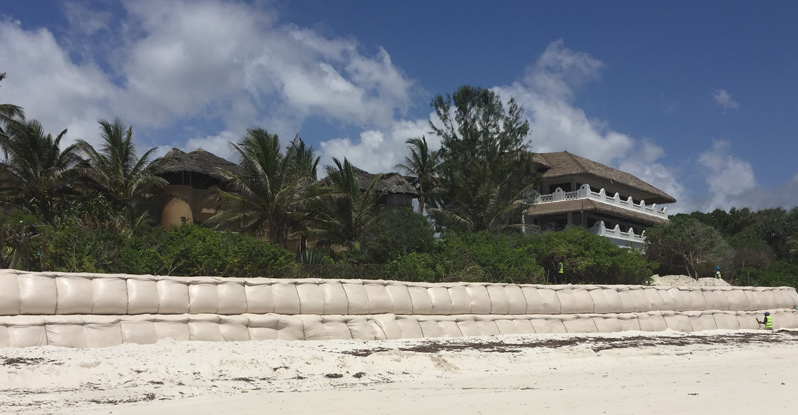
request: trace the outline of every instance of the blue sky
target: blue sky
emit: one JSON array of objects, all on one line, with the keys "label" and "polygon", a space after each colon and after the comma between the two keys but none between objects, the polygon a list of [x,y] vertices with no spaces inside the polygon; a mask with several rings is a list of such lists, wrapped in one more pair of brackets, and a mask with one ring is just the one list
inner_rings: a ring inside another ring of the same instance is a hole
[{"label": "blue sky", "polygon": [[405,155],[405,139],[428,133],[431,97],[452,92],[465,83],[492,89],[505,98],[514,97],[524,106],[533,131],[529,138],[534,151],[570,151],[637,175],[678,198],[670,212],[749,206],[755,209],[798,205],[798,169],[793,161],[798,151],[798,76],[798,6],[795,2],[589,1],[547,2],[519,1],[438,1],[434,2],[150,0],[111,1],[0,0],[0,72],[8,73],[0,88],[0,102],[17,103],[53,133],[69,127],[68,140],[99,141],[97,120],[119,117],[133,126],[138,148],[158,147],[158,155],[175,146],[187,150],[202,148],[235,160],[227,142],[238,140],[249,127],[260,126],[288,141],[298,133],[325,157],[346,157],[368,171],[392,171]]}]

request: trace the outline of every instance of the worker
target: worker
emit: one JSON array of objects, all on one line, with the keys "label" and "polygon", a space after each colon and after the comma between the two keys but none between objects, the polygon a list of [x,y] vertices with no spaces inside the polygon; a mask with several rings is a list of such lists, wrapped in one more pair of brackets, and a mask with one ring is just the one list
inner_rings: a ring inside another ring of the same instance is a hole
[{"label": "worker", "polygon": [[558,268],[558,272],[560,275],[561,277],[564,273],[564,267],[563,262],[559,261],[559,259],[557,259],[558,264],[559,262]]},{"label": "worker", "polygon": [[765,325],[765,329],[768,330],[772,330],[773,328],[773,320],[769,312],[765,312],[764,315],[764,319],[761,321],[757,320],[758,323],[763,324]]},{"label": "worker", "polygon": [[717,266],[719,267],[716,267],[716,271],[715,276],[716,279],[722,279],[721,272],[721,267]]}]

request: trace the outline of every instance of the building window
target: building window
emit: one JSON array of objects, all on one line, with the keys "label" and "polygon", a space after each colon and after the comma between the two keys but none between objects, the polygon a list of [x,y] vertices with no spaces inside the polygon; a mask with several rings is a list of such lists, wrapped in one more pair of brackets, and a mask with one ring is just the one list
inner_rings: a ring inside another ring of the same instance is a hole
[{"label": "building window", "polygon": [[183,225],[187,223],[187,218],[185,217],[181,217],[181,225]]}]

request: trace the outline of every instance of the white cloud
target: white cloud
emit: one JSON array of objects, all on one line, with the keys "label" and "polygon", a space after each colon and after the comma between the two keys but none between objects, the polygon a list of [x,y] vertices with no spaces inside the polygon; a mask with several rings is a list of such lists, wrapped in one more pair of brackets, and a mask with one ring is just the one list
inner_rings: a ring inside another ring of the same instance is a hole
[{"label": "white cloud", "polygon": [[706,182],[708,186],[708,198],[701,210],[709,211],[717,208],[725,210],[737,205],[740,201],[745,199],[744,195],[758,186],[751,164],[730,154],[730,143],[723,140],[717,140],[713,145],[712,149],[704,152],[698,157],[697,163],[707,171]]},{"label": "white cloud", "polygon": [[716,89],[713,93],[713,98],[715,101],[717,103],[726,110],[729,109],[739,109],[740,106],[738,102],[732,99],[731,95],[724,89]]}]

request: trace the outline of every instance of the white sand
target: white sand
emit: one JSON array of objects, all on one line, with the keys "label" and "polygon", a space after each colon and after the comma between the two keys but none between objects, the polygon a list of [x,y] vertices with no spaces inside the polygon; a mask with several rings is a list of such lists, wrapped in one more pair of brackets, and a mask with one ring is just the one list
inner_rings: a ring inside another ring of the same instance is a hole
[{"label": "white sand", "polygon": [[713,277],[702,278],[696,279],[686,275],[669,275],[663,276],[655,275],[651,277],[651,286],[676,286],[699,287],[730,286],[728,282],[722,279],[718,279]]},{"label": "white sand", "polygon": [[[0,413],[107,414],[315,414],[377,413],[382,414],[476,414],[521,413],[668,414],[692,412],[706,414],[782,414],[798,407],[798,397],[793,391],[798,384],[798,337],[796,332],[714,331],[696,335],[667,332],[655,335],[638,332],[607,335],[538,335],[414,341],[241,342],[237,343],[163,342],[156,345],[127,345],[103,349],[72,349],[49,347],[20,349],[0,348]],[[416,347],[438,347],[444,350],[399,350]]]}]

